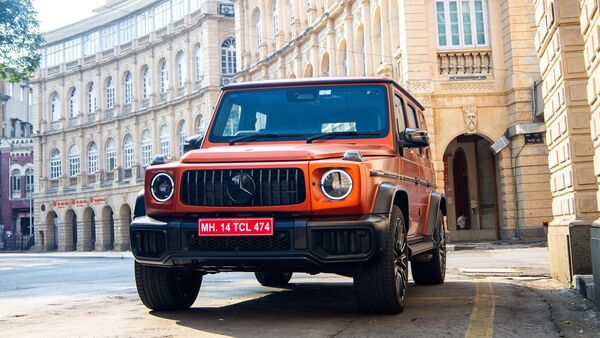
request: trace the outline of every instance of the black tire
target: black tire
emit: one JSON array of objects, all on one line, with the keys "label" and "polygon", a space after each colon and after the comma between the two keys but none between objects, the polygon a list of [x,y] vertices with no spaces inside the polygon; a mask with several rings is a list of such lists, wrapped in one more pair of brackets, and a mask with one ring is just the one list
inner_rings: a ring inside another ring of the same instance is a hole
[{"label": "black tire", "polygon": [[403,215],[399,207],[394,206],[392,210],[386,244],[383,252],[376,262],[355,275],[354,282],[356,297],[360,312],[382,314],[395,314],[401,312],[405,306],[405,297],[408,286],[408,256],[407,233]]},{"label": "black tire", "polygon": [[255,272],[255,276],[257,280],[261,285],[270,287],[283,286],[288,284],[292,276],[292,272],[265,272],[259,271],[261,272]]},{"label": "black tire", "polygon": [[166,310],[184,310],[190,308],[196,299],[202,282],[202,274],[196,271],[173,269],[148,266],[135,262],[135,277],[138,294],[143,304],[150,309],[159,311]]},{"label": "black tire", "polygon": [[441,284],[445,281],[446,265],[446,237],[443,217],[440,211],[436,223],[436,227],[433,234],[433,239],[435,247],[433,251],[425,254],[426,255],[432,255],[431,259],[427,261],[422,261],[419,257],[415,257],[411,262],[411,269],[414,282],[419,285],[434,285]]}]

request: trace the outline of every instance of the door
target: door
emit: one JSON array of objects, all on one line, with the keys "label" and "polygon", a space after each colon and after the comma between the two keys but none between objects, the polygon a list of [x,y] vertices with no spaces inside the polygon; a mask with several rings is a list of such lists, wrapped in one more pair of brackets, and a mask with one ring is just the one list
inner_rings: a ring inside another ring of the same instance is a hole
[{"label": "door", "polygon": [[462,148],[458,148],[454,155],[452,166],[453,166],[453,178],[455,198],[455,211],[457,226],[457,230],[466,229],[471,229],[470,210],[469,201],[468,170],[466,156]]}]

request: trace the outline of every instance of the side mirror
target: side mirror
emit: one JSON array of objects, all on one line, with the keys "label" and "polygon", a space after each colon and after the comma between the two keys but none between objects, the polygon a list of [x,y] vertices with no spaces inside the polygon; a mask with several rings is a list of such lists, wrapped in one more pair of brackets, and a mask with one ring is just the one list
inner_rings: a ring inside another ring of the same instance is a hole
[{"label": "side mirror", "polygon": [[199,149],[201,147],[204,137],[204,136],[199,134],[187,138],[184,142],[183,149],[184,154],[190,151],[195,149]]},{"label": "side mirror", "polygon": [[406,128],[405,130],[400,133],[400,146],[408,148],[421,148],[429,146],[430,142],[429,136],[428,132],[423,130],[410,128]]}]

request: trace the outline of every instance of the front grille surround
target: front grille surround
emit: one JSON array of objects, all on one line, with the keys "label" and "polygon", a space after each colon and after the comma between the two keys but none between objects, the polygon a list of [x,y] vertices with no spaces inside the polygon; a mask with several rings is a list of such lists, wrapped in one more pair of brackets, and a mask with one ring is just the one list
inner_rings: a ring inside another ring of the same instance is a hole
[{"label": "front grille surround", "polygon": [[195,251],[225,251],[248,252],[283,251],[291,250],[292,239],[290,231],[280,230],[276,230],[272,236],[200,236],[195,232],[186,232],[186,241],[188,250]]},{"label": "front grille surround", "polygon": [[[185,205],[211,207],[247,207],[280,206],[300,204],[306,200],[306,186],[304,172],[301,168],[270,168],[262,169],[219,169],[187,170],[183,173],[180,185],[180,200]],[[254,197],[244,203],[238,203],[229,196],[227,190],[227,185],[231,177],[241,173],[246,174],[253,178],[256,189]]]}]

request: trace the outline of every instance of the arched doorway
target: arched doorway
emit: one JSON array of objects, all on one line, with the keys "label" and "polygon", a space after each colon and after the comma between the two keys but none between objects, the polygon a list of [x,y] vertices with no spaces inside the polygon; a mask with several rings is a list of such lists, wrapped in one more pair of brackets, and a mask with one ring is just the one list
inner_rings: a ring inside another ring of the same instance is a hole
[{"label": "arched doorway", "polygon": [[76,214],[73,209],[69,209],[65,214],[65,220],[62,239],[63,237],[65,242],[61,244],[61,249],[65,251],[71,251],[76,250],[78,238],[77,227],[77,218]]},{"label": "arched doorway", "polygon": [[84,211],[83,217],[83,221],[81,224],[79,232],[82,234],[82,239],[80,242],[83,244],[78,250],[90,251],[95,249],[96,236],[95,223],[95,212],[91,207],[87,207]]},{"label": "arched doorway", "polygon": [[109,206],[105,206],[102,210],[102,219],[99,229],[98,227],[99,233],[96,237],[98,240],[100,246],[99,249],[102,250],[110,250],[114,249],[115,237],[115,227],[114,214],[112,208]]},{"label": "arched doorway", "polygon": [[44,231],[41,231],[39,235],[40,237],[40,243],[42,248],[46,250],[56,250],[57,246],[58,228],[58,217],[55,211],[51,211],[46,215],[46,219]]},{"label": "arched doorway", "polygon": [[493,240],[499,238],[499,224],[497,159],[491,148],[491,142],[482,136],[474,134],[464,134],[457,137],[449,143],[444,153],[444,183],[448,206],[448,228],[450,240]]},{"label": "arched doorway", "polygon": [[130,245],[129,240],[129,225],[131,221],[131,207],[127,204],[123,204],[120,209],[119,215],[118,237],[116,248],[118,250],[129,250]]}]

